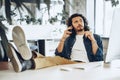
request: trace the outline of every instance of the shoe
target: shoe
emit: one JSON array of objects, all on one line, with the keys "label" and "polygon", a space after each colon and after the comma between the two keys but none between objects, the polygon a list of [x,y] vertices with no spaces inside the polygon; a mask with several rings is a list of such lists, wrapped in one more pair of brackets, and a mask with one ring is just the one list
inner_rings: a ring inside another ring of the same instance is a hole
[{"label": "shoe", "polygon": [[14,42],[18,50],[23,58],[23,59],[28,60],[32,58],[32,54],[30,48],[28,46],[26,38],[24,32],[21,27],[17,26],[15,26],[12,31],[13,42]]},{"label": "shoe", "polygon": [[9,53],[7,54],[10,59],[11,62],[13,66],[15,72],[21,72],[26,70],[27,68],[27,61],[24,60],[21,56],[19,52],[14,48],[12,44],[9,43],[8,46],[9,50],[8,48]]}]

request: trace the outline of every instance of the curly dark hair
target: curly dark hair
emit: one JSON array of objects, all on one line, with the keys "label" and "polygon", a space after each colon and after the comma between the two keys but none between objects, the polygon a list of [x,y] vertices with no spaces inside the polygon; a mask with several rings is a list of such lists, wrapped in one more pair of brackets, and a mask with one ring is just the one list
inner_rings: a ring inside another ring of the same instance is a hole
[{"label": "curly dark hair", "polygon": [[[68,18],[66,25],[68,26],[68,27],[72,25],[72,20],[74,17],[78,17],[79,16],[83,19],[84,23],[84,29],[85,31],[89,31],[90,29],[88,25],[88,20],[85,18],[87,17],[85,17],[81,14],[76,13],[72,15]],[[72,35],[70,36],[75,36],[76,34],[76,32],[73,27],[72,31]]]},{"label": "curly dark hair", "polygon": [[84,29],[85,31],[89,31],[90,30],[88,24],[88,20],[85,18],[87,17],[85,17],[81,14],[76,13],[72,15],[68,18],[67,25],[67,26],[71,26],[72,24],[72,20],[74,17],[78,17],[79,16],[83,19],[84,23]]}]

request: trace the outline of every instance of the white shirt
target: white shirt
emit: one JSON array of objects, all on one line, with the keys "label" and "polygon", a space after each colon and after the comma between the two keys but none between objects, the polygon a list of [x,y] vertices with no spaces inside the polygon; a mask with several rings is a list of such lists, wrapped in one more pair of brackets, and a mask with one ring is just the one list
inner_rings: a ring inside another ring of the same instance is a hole
[{"label": "white shirt", "polygon": [[83,39],[83,35],[76,35],[76,41],[74,45],[73,46],[71,56],[71,60],[73,61],[77,60],[78,61],[89,62],[86,50],[84,44]]}]

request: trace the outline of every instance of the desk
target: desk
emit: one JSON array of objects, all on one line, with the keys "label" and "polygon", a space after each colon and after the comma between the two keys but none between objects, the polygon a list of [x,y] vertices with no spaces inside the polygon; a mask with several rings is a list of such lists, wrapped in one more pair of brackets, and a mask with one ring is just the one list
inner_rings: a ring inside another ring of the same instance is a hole
[{"label": "desk", "polygon": [[[105,67],[103,64],[103,62],[93,62],[91,63],[80,63],[76,64],[64,65],[55,66],[42,69],[36,70],[28,70],[23,72],[17,73],[12,70],[14,69],[9,69],[0,71],[0,80],[120,80],[120,67],[119,69],[115,68],[113,68]],[[101,66],[95,67],[87,70],[75,69],[72,67],[81,66],[89,66],[93,64],[93,65],[96,64],[101,64]],[[68,67],[73,69],[70,71],[61,71],[60,68],[63,67]]]}]

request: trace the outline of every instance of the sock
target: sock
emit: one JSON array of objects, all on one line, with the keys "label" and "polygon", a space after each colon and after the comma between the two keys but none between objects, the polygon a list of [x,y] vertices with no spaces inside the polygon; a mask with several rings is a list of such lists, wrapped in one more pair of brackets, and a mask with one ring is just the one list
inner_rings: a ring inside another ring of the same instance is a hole
[{"label": "sock", "polygon": [[34,61],[31,59],[26,61],[27,65],[26,64],[26,69],[34,69],[35,67]]}]

